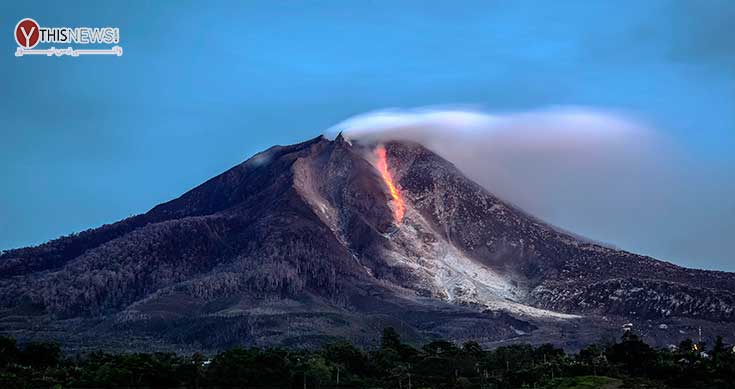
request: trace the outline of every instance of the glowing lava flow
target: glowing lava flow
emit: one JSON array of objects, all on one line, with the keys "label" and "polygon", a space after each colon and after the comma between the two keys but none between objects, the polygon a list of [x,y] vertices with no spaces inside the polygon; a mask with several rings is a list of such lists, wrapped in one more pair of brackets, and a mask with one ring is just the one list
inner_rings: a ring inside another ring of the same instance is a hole
[{"label": "glowing lava flow", "polygon": [[391,196],[393,200],[393,208],[394,218],[397,224],[400,224],[405,214],[405,205],[399,191],[394,184],[393,178],[388,169],[385,147],[381,145],[376,148],[375,153],[377,160],[377,167],[384,181],[388,187]]}]

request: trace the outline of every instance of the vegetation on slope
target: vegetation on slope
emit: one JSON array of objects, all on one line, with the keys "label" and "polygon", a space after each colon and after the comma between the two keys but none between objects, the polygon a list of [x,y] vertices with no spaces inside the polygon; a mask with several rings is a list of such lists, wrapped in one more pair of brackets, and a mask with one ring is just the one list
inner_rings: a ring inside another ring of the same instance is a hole
[{"label": "vegetation on slope", "polygon": [[733,386],[731,380],[735,375],[735,355],[730,347],[722,343],[721,338],[705,353],[705,345],[684,341],[677,348],[654,350],[631,332],[626,332],[620,341],[611,344],[589,345],[576,354],[571,355],[551,345],[512,345],[484,351],[477,343],[469,342],[459,346],[447,341],[435,341],[417,348],[401,342],[396,330],[387,327],[384,331],[379,348],[364,351],[346,342],[331,343],[317,350],[234,348],[210,357],[199,354],[184,356],[166,353],[115,355],[99,352],[84,355],[64,356],[58,344],[44,343],[30,343],[18,346],[13,338],[0,337],[0,387],[152,387],[340,388],[535,388],[700,387],[725,388]]}]

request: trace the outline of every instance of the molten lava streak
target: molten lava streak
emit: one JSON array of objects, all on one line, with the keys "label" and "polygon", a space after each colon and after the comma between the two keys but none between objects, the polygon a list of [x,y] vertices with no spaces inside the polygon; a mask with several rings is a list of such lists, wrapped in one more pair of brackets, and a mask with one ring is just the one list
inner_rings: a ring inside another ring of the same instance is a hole
[{"label": "molten lava streak", "polygon": [[390,192],[390,194],[393,200],[393,210],[395,222],[399,225],[401,223],[405,213],[405,205],[399,191],[398,190],[395,185],[391,174],[388,169],[385,147],[381,145],[376,148],[375,153],[377,160],[377,167]]}]

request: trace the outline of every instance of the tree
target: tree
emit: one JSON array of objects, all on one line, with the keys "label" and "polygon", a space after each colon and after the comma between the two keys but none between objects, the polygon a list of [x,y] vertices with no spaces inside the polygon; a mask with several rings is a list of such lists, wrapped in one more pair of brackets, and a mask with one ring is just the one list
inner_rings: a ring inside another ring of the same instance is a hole
[{"label": "tree", "polygon": [[36,368],[56,367],[61,359],[61,350],[59,345],[55,343],[37,342],[31,342],[26,345],[20,354],[20,359],[23,364]]},{"label": "tree", "polygon": [[453,356],[458,354],[460,350],[452,343],[447,341],[433,341],[423,346],[422,350],[426,355],[431,356]]},{"label": "tree", "polygon": [[8,337],[0,336],[0,367],[8,366],[6,365],[17,362],[18,350],[15,339]]},{"label": "tree", "polygon": [[722,336],[717,336],[715,343],[711,352],[713,360],[716,361],[722,357],[722,356],[728,352],[724,343]]},{"label": "tree", "polygon": [[368,359],[366,354],[348,342],[344,341],[334,342],[323,347],[321,354],[325,359],[337,369],[336,374],[340,378],[338,383],[345,383],[354,381],[353,375],[364,376],[370,373],[370,368]]},{"label": "tree", "polygon": [[400,336],[397,332],[393,327],[385,327],[381,339],[381,349],[392,349],[396,351],[400,350],[401,343]]},{"label": "tree", "polygon": [[332,374],[331,370],[326,361],[323,357],[318,356],[308,359],[306,366],[306,376],[309,380],[313,382],[315,387],[318,389],[325,383],[329,383],[331,378]]},{"label": "tree", "polygon": [[466,355],[474,359],[479,359],[483,356],[484,352],[480,344],[475,341],[468,341],[463,344],[462,348],[462,352]]},{"label": "tree", "polygon": [[598,375],[601,369],[605,366],[607,361],[604,354],[602,349],[598,346],[594,344],[587,346],[581,350],[577,356],[577,361],[583,364],[590,369],[593,375]]},{"label": "tree", "polygon": [[645,372],[650,371],[650,368],[655,364],[656,358],[656,352],[649,345],[644,342],[630,329],[623,335],[621,343],[617,343],[611,346],[607,351],[606,355],[609,361],[623,367],[629,375],[640,375],[645,376]]}]

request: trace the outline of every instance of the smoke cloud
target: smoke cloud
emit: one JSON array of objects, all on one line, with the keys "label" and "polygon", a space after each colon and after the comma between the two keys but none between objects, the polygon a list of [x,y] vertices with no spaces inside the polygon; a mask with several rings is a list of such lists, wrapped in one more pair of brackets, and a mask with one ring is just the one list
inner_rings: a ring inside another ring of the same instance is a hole
[{"label": "smoke cloud", "polygon": [[579,107],[556,107],[526,112],[491,113],[475,109],[453,108],[426,108],[407,110],[382,110],[349,118],[327,131],[333,135],[342,130],[347,139],[369,141],[409,140],[419,142],[455,164],[460,170],[499,197],[553,224],[595,240],[636,252],[674,261],[686,266],[710,267],[726,245],[723,235],[713,235],[711,229],[719,223],[724,231],[733,231],[732,222],[721,222],[722,215],[735,215],[735,207],[730,199],[735,192],[725,175],[710,171],[705,174],[697,168],[697,161],[687,160],[687,155],[655,128],[639,118],[624,113]]}]

